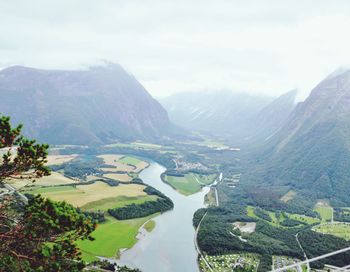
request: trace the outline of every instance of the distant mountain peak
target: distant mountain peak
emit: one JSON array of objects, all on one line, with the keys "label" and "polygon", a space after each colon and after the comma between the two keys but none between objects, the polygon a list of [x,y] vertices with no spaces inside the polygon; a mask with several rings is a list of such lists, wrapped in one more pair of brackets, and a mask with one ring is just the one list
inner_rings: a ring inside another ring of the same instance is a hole
[{"label": "distant mountain peak", "polygon": [[0,71],[0,105],[1,113],[12,116],[13,120],[25,124],[27,135],[51,143],[82,144],[103,142],[119,139],[149,139],[161,137],[167,134],[173,127],[169,120],[166,110],[158,103],[136,79],[125,71],[119,64],[107,63],[106,65],[94,66],[86,70],[49,70],[26,67],[17,65],[6,68]]}]

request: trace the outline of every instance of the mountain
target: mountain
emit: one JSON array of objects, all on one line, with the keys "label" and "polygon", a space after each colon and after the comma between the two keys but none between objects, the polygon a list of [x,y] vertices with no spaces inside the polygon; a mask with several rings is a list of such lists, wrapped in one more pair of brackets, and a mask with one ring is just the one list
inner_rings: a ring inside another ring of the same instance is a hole
[{"label": "mountain", "polygon": [[295,98],[298,90],[292,90],[278,97],[261,110],[254,116],[252,129],[250,137],[258,140],[266,141],[281,129],[286,122],[291,113],[295,107]]},{"label": "mountain", "polygon": [[207,92],[192,92],[175,94],[160,100],[163,106],[167,109],[170,118],[174,123],[190,129],[202,131],[208,133],[212,133],[220,135],[227,134],[231,137],[238,138],[243,138],[247,132],[247,127],[252,119],[261,110],[273,99],[262,96],[254,96],[243,93],[237,93],[229,91]]},{"label": "mountain", "polygon": [[205,92],[179,93],[163,99],[160,101],[167,110],[172,121],[177,124],[193,130],[197,130],[216,135],[223,135],[231,141],[242,143],[240,144],[265,141],[269,137],[278,131],[283,125],[291,112],[295,106],[295,100],[296,90],[293,90],[275,99],[268,97],[251,95],[243,93],[236,93],[228,91],[212,92]]},{"label": "mountain", "polygon": [[133,76],[129,74],[118,64],[108,64],[104,66],[92,67],[87,70],[66,71],[58,70],[46,70],[17,66],[13,66],[0,71],[0,113],[11,116],[14,122],[20,122],[25,124],[24,132],[27,136],[37,138],[42,141],[54,144],[88,144],[109,142],[114,140],[133,139],[156,139],[170,134],[174,128],[169,119],[166,111],[146,90]]},{"label": "mountain", "polygon": [[274,135],[270,138],[254,163],[259,165],[253,170],[243,174],[243,180],[248,184],[258,184],[262,188],[268,186],[270,191],[276,190],[281,195],[292,189],[296,196],[294,201],[305,201],[313,203],[318,199],[329,199],[333,205],[350,205],[350,173],[349,169],[350,161],[350,71],[337,73],[326,78],[313,89],[309,97],[303,102],[298,104],[290,115],[284,126]]}]

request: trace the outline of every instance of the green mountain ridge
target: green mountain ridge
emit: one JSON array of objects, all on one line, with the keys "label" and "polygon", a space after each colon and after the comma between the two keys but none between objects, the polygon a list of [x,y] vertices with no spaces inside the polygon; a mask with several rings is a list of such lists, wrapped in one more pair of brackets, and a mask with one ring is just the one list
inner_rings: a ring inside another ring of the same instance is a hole
[{"label": "green mountain ridge", "polygon": [[310,204],[318,199],[329,199],[335,206],[350,205],[350,173],[348,169],[350,162],[350,71],[327,78],[315,87],[308,98],[303,102],[298,104],[288,119],[286,123],[265,145],[251,162],[256,165],[241,177],[248,187],[253,184],[261,186],[270,186],[271,190],[276,190],[279,197],[291,189],[298,191],[298,196],[294,201],[307,200]]}]

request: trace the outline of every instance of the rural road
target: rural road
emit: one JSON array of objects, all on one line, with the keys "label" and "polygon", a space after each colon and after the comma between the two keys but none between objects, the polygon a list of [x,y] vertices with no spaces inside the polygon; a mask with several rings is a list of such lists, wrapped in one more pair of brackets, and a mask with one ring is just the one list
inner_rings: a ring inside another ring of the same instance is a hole
[{"label": "rural road", "polygon": [[[299,232],[295,235],[296,239],[296,240],[299,246],[303,253],[305,260],[308,261],[308,259],[308,258],[305,251],[304,250],[298,238],[298,236],[300,232]],[[309,262],[307,262],[307,271],[310,272],[310,266]],[[301,267],[301,265],[298,266]]]},{"label": "rural road", "polygon": [[342,253],[349,251],[350,251],[350,247],[348,247],[343,249],[342,249],[328,253],[323,255],[306,260],[301,262],[286,266],[285,267],[274,270],[271,272],[280,272],[285,271],[289,269],[297,267],[304,264],[308,264],[315,261],[319,260],[336,255]]},{"label": "rural road", "polygon": [[195,247],[199,255],[201,256],[209,270],[213,272],[214,272],[210,265],[207,261],[205,257],[202,253],[198,245],[197,239],[198,231],[203,220],[207,214],[207,212],[206,212],[201,219],[196,229],[194,239]]}]

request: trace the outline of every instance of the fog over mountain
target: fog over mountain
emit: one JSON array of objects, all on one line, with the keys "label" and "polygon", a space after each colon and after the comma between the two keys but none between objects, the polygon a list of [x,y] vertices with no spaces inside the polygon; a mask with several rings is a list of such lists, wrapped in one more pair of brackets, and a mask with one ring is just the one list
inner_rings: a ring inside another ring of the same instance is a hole
[{"label": "fog over mountain", "polygon": [[70,144],[87,144],[107,142],[119,139],[156,139],[168,134],[173,128],[166,111],[146,90],[134,77],[126,72],[119,64],[108,64],[104,66],[92,67],[87,70],[66,71],[62,70],[46,70],[17,66],[10,67],[0,71],[0,108],[2,114],[10,115],[13,121],[26,124],[25,129],[26,135],[51,143]]},{"label": "fog over mountain", "polygon": [[205,133],[216,135],[225,136],[228,140],[235,141],[240,143],[253,141],[262,140],[270,136],[278,130],[284,123],[294,106],[296,91],[289,92],[275,99],[264,96],[256,96],[243,93],[239,93],[228,91],[221,91],[217,92],[193,92],[176,94],[160,100],[163,106],[168,110],[170,119],[175,123],[191,130],[199,130]]}]

